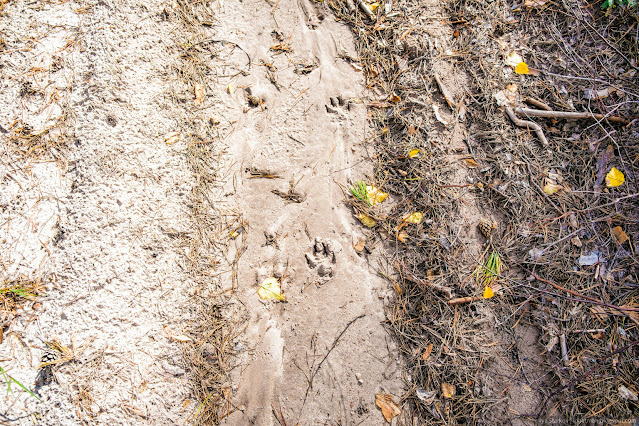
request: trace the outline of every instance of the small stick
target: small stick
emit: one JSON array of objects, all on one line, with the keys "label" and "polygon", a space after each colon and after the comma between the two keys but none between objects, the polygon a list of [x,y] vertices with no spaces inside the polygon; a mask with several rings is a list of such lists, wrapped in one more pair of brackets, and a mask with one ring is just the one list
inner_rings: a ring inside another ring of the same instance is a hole
[{"label": "small stick", "polygon": [[568,112],[549,110],[539,110],[519,107],[515,109],[515,113],[532,117],[552,118],[569,119],[583,119],[602,120],[606,120],[624,125],[630,124],[629,120],[622,117],[588,112]]},{"label": "small stick", "polygon": [[572,333],[593,333],[591,334],[600,333],[605,333],[607,329],[603,328],[599,328],[597,329],[587,329],[575,330],[571,330]]},{"label": "small stick", "polygon": [[439,88],[445,99],[452,112],[455,112],[454,103],[454,99],[452,95],[443,83],[438,74],[436,73],[435,72],[434,76]]},{"label": "small stick", "polygon": [[370,19],[374,19],[374,17],[373,13],[368,6],[364,1],[365,0],[358,0],[358,3],[360,7],[367,15]]},{"label": "small stick", "polygon": [[431,287],[445,294],[448,298],[452,298],[453,289],[448,287],[425,280],[419,278],[415,276],[411,273],[402,265],[398,262],[396,262],[396,266],[402,276],[410,281],[424,286]]},{"label": "small stick", "polygon": [[523,101],[531,105],[544,110],[551,111],[552,109],[551,107],[544,103],[534,98],[527,98]]},{"label": "small stick", "polygon": [[560,336],[560,341],[562,356],[562,360],[565,366],[569,365],[568,353],[567,351],[566,338],[564,333],[563,332]]},{"label": "small stick", "polygon": [[[548,141],[546,138],[540,125],[531,121],[523,120],[519,119],[515,114],[512,108],[508,107],[505,109],[508,116],[515,125],[519,127],[523,127],[535,131],[542,144],[546,147],[549,145]],[[518,108],[519,111],[522,108]]]},{"label": "small stick", "polygon": [[464,297],[452,299],[447,302],[447,304],[451,306],[461,304],[477,301],[482,299],[482,297],[480,296],[467,296],[469,297]]}]

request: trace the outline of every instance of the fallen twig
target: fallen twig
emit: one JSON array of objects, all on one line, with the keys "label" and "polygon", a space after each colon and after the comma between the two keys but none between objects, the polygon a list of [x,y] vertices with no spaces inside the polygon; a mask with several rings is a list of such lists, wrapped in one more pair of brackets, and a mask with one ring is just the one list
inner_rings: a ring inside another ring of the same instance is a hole
[{"label": "fallen twig", "polygon": [[424,286],[431,287],[445,294],[448,298],[452,298],[453,289],[430,281],[421,279],[415,276],[404,267],[400,263],[396,262],[396,266],[402,276],[410,281]]},{"label": "fallen twig", "polygon": [[551,111],[552,109],[551,107],[544,103],[536,99],[532,98],[529,97],[524,100],[524,102],[536,107],[544,110]]},{"label": "fallen twig", "polygon": [[541,110],[519,107],[514,110],[516,114],[529,116],[530,117],[555,118],[564,119],[581,119],[604,120],[624,125],[630,124],[630,120],[617,116],[586,112],[569,112],[549,110]]},{"label": "fallen twig", "polygon": [[469,297],[464,297],[452,299],[447,302],[447,304],[451,306],[461,304],[468,303],[480,300],[482,299],[482,296],[467,296]]},{"label": "fallen twig", "polygon": [[547,138],[546,138],[540,125],[531,121],[523,120],[519,119],[516,115],[512,108],[508,107],[505,110],[508,116],[515,125],[519,127],[523,127],[535,131],[542,144],[547,147],[549,144]]}]

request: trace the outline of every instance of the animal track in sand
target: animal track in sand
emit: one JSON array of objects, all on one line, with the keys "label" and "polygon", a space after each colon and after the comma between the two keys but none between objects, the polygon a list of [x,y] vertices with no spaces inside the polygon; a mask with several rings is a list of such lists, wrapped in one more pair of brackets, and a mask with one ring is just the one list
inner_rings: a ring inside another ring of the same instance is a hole
[{"label": "animal track in sand", "polygon": [[342,246],[338,242],[329,239],[325,240],[317,236],[316,238],[311,252],[305,254],[307,263],[310,269],[315,269],[319,278],[315,281],[322,285],[327,282],[333,277],[334,271],[334,267],[337,263],[337,256],[342,250]]},{"label": "animal track in sand", "polygon": [[347,112],[351,110],[351,100],[339,95],[339,96],[330,98],[330,105],[325,105],[327,112],[335,117],[339,120],[345,119]]}]

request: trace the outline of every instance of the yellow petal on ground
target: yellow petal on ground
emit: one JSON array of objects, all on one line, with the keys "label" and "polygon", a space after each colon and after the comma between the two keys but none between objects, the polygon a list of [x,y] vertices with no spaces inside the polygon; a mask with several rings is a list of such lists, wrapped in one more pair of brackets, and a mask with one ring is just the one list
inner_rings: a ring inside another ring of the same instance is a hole
[{"label": "yellow petal on ground", "polygon": [[164,139],[164,140],[167,145],[171,145],[177,143],[180,139],[180,132],[172,132],[164,136],[166,137]]},{"label": "yellow petal on ground", "polygon": [[382,202],[386,199],[389,194],[384,192],[380,190],[374,186],[366,186],[366,190],[367,192],[368,198],[372,206],[376,205]]},{"label": "yellow petal on ground", "polygon": [[543,190],[546,194],[551,195],[552,195],[558,192],[563,188],[561,185],[559,185],[548,182],[544,185]]},{"label": "yellow petal on ground", "polygon": [[530,71],[527,64],[526,63],[522,61],[515,67],[515,73],[518,74],[530,74]]},{"label": "yellow petal on ground", "polygon": [[271,300],[273,299],[281,301],[285,301],[285,296],[282,294],[280,282],[277,278],[268,278],[263,281],[258,290],[258,295],[261,299],[266,300]]},{"label": "yellow petal on ground", "polygon": [[379,3],[373,3],[369,5],[369,10],[370,8],[371,12],[373,12],[379,7]]},{"label": "yellow petal on ground", "polygon": [[514,52],[513,52],[507,56],[505,60],[506,65],[513,66],[511,67],[516,67],[519,63],[523,62],[523,58],[518,53]]},{"label": "yellow petal on ground", "polygon": [[414,158],[418,156],[420,152],[420,150],[418,149],[414,149],[409,152],[409,156],[410,158]]},{"label": "yellow petal on ground", "polygon": [[227,92],[232,95],[233,94],[235,93],[236,89],[236,88],[233,84],[229,84],[227,87]]},{"label": "yellow petal on ground", "polygon": [[420,212],[415,212],[411,214],[404,217],[404,220],[406,223],[417,224],[421,223],[423,216],[424,215]]},{"label": "yellow petal on ground", "polygon": [[380,408],[384,417],[388,423],[391,423],[392,419],[401,413],[401,411],[397,405],[393,401],[392,395],[386,394],[376,394],[376,406]]},{"label": "yellow petal on ground", "polygon": [[488,286],[486,286],[484,291],[482,295],[484,297],[482,298],[488,299],[493,297],[494,296],[494,292],[492,288]]},{"label": "yellow petal on ground", "polygon": [[625,177],[623,173],[614,167],[607,173],[605,180],[607,188],[608,187],[615,187],[619,186],[625,182]]},{"label": "yellow petal on ground", "polygon": [[376,225],[376,221],[369,216],[363,213],[359,213],[356,217],[360,220],[361,223],[368,227],[373,227]]}]

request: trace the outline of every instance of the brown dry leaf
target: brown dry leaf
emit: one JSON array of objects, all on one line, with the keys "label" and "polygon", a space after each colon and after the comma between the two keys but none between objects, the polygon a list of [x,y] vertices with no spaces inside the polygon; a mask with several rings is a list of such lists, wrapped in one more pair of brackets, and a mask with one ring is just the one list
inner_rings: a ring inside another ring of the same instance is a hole
[{"label": "brown dry leaf", "polygon": [[393,401],[392,395],[386,394],[376,394],[376,406],[380,408],[384,417],[389,424],[392,420],[392,419],[401,413],[401,411],[397,405]]},{"label": "brown dry leaf", "polygon": [[571,240],[572,243],[577,247],[582,247],[583,244],[578,236],[574,236]]},{"label": "brown dry leaf", "polygon": [[405,243],[408,239],[408,234],[404,231],[402,231],[397,234],[397,238],[400,242]]},{"label": "brown dry leaf", "polygon": [[422,356],[422,358],[425,362],[427,360],[432,352],[433,348],[433,344],[431,343],[430,343],[425,350]]},{"label": "brown dry leaf", "polygon": [[199,105],[203,102],[204,92],[204,87],[199,83],[195,83],[194,88],[195,102],[198,106]]},{"label": "brown dry leaf", "polygon": [[403,291],[397,282],[393,282],[393,286],[398,295],[400,295],[400,297],[403,293]]},{"label": "brown dry leaf", "polygon": [[359,238],[357,243],[354,246],[355,250],[360,253],[364,250],[366,241],[364,239],[360,238]]},{"label": "brown dry leaf", "polygon": [[620,245],[627,241],[629,238],[627,235],[620,226],[617,226],[611,230],[616,240]]},{"label": "brown dry leaf", "polygon": [[445,398],[451,398],[455,395],[456,391],[456,389],[455,385],[443,382],[441,383],[442,393]]},{"label": "brown dry leaf", "polygon": [[390,102],[395,103],[399,103],[401,101],[401,97],[397,95],[393,94],[390,98]]},{"label": "brown dry leaf", "polygon": [[479,165],[474,159],[468,158],[470,159],[465,159],[466,165],[470,168],[475,168],[479,167]]}]

